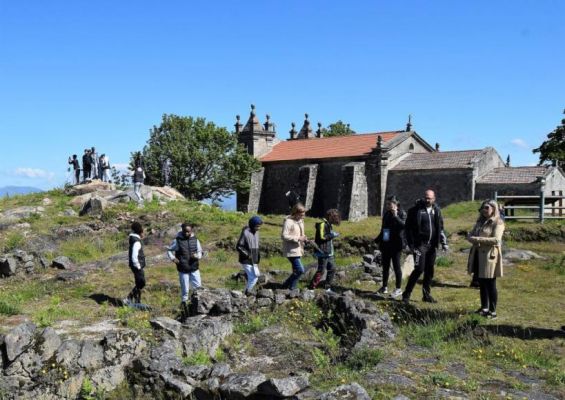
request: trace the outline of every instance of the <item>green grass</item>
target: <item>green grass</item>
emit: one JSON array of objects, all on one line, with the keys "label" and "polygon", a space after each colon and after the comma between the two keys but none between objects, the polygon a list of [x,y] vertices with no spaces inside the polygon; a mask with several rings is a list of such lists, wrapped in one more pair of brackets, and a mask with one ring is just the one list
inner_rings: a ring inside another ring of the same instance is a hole
[{"label": "green grass", "polygon": [[200,350],[182,359],[184,365],[190,366],[195,365],[210,365],[212,364],[212,360],[211,358],[206,351],[202,350]]},{"label": "green grass", "polygon": [[25,236],[20,232],[16,231],[12,231],[7,234],[4,240],[3,247],[3,252],[7,253],[12,251],[16,249],[20,249],[25,242]]},{"label": "green grass", "polygon": [[127,248],[124,236],[118,234],[116,235],[97,236],[93,238],[87,238],[83,237],[75,238],[71,238],[61,243],[59,250],[60,254],[69,257],[74,263],[82,263],[99,260],[115,254],[121,251],[127,250]]}]

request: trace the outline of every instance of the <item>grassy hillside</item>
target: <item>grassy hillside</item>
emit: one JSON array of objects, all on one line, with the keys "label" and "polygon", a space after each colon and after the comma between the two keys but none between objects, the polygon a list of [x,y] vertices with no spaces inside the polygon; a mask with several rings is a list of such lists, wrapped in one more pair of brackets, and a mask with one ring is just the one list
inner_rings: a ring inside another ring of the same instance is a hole
[{"label": "grassy hillside", "polygon": [[[529,222],[508,222],[505,246],[534,251],[545,257],[505,266],[505,277],[499,280],[499,318],[495,322],[481,319],[469,314],[479,306],[479,291],[468,288],[469,278],[466,272],[467,254],[461,251],[469,247],[463,236],[472,226],[477,215],[478,202],[464,202],[444,208],[445,225],[450,239],[451,251],[439,256],[433,292],[439,304],[429,304],[419,301],[420,285],[414,291],[414,308],[407,308],[394,301],[375,301],[378,307],[390,313],[399,326],[399,337],[375,354],[359,354],[356,362],[341,363],[332,357],[332,336],[323,337],[328,346],[311,358],[313,381],[317,387],[322,388],[357,379],[367,386],[375,398],[387,398],[399,388],[393,383],[376,384],[361,373],[365,367],[384,362],[399,362],[398,368],[414,379],[415,385],[402,390],[409,397],[424,397],[436,388],[454,389],[471,395],[480,387],[494,381],[498,386],[520,391],[529,387],[523,375],[538,380],[545,390],[557,396],[565,396],[565,342],[558,332],[565,323],[565,242],[562,238],[563,224],[553,220],[542,226]],[[131,221],[138,218],[144,224],[148,238],[146,253],[150,257],[165,253],[165,247],[173,238],[175,225],[183,221],[192,221],[199,225],[197,235],[210,254],[201,264],[203,284],[208,287],[224,287],[243,289],[243,283],[234,282],[229,276],[240,270],[235,252],[217,243],[234,240],[250,216],[191,202],[172,202],[162,206],[153,201],[141,209],[132,204],[123,204],[107,210],[101,218],[70,216],[64,214],[70,199],[60,191],[0,199],[0,212],[22,206],[44,206],[44,213],[32,215],[19,222],[25,225],[0,229],[0,254],[30,248],[32,242],[46,240],[54,244],[44,255],[48,260],[64,254],[78,265],[95,266],[85,279],[72,282],[61,282],[52,280],[59,271],[50,268],[40,269],[34,275],[13,277],[0,280],[0,326],[6,330],[28,317],[41,326],[61,327],[61,321],[74,321],[66,329],[108,319],[116,319],[146,335],[151,335],[150,315],[177,316],[179,300],[178,277],[173,264],[162,260],[151,262],[146,272],[148,284],[143,300],[155,307],[151,314],[114,306],[114,300],[126,296],[134,282],[125,259],[111,258],[127,251],[126,239]],[[282,309],[267,317],[247,316],[226,346],[245,346],[249,331],[256,331],[282,321],[291,327],[295,318],[307,325],[316,313],[307,306],[296,306],[291,317],[290,310]],[[377,286],[361,280],[346,268],[350,263],[359,261],[359,257],[345,257],[338,255],[338,265],[347,276],[337,283],[342,290],[354,290],[361,295],[376,291]],[[344,239],[356,236],[376,237],[381,219],[373,217],[357,223],[345,222],[337,229]],[[264,241],[278,243],[283,215],[267,215],[261,234]],[[287,260],[279,255],[262,260],[261,270],[290,270]],[[77,227],[84,224],[95,227],[94,234],[62,237],[59,229]],[[313,237],[315,219],[306,218],[306,235]],[[313,332],[296,331],[296,339]],[[464,373],[458,373],[458,365],[464,365]],[[307,255],[306,264],[315,260]],[[50,199],[50,204],[43,204],[46,197]],[[543,236],[543,241],[531,240]]]}]

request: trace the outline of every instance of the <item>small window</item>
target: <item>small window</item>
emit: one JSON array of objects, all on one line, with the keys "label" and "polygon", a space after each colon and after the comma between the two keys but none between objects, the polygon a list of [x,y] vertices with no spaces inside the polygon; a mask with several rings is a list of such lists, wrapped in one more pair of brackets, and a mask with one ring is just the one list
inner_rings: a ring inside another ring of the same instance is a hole
[{"label": "small window", "polygon": [[409,146],[409,152],[413,152],[414,150],[414,145],[412,142]]}]

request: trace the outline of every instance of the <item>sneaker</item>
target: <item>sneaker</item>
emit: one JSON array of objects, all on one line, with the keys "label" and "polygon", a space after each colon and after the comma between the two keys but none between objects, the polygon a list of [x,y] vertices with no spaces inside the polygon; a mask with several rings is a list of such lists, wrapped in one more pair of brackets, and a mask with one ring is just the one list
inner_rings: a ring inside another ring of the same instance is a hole
[{"label": "sneaker", "polygon": [[488,309],[479,309],[478,311],[477,309],[477,313],[481,316],[484,317],[488,317],[490,313],[489,313]]},{"label": "sneaker", "polygon": [[497,313],[495,312],[488,312],[487,314],[487,318],[493,320],[497,319]]},{"label": "sneaker", "polygon": [[402,295],[403,291],[399,288],[395,289],[391,294],[391,297],[396,298],[400,297]]},{"label": "sneaker", "polygon": [[125,305],[129,305],[131,304],[131,300],[130,299],[126,297],[127,298],[123,298],[122,300],[122,304]]},{"label": "sneaker", "polygon": [[331,288],[327,288],[325,291],[327,292],[325,293],[331,294],[335,294],[335,293]]},{"label": "sneaker", "polygon": [[433,303],[437,303],[437,299],[436,301],[431,295],[426,295],[428,296],[424,296],[422,300],[424,302]]},{"label": "sneaker", "polygon": [[377,292],[377,293],[382,294],[388,294],[388,290],[386,286],[384,286],[380,288]]}]

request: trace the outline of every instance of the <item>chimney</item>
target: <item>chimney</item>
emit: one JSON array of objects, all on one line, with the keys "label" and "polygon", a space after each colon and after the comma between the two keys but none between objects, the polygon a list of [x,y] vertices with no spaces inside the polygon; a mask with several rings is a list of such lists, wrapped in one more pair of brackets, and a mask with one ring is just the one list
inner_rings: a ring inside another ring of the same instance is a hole
[{"label": "chimney", "polygon": [[316,137],[318,138],[322,138],[323,136],[322,123],[320,122],[317,123],[318,129],[316,131]]}]

